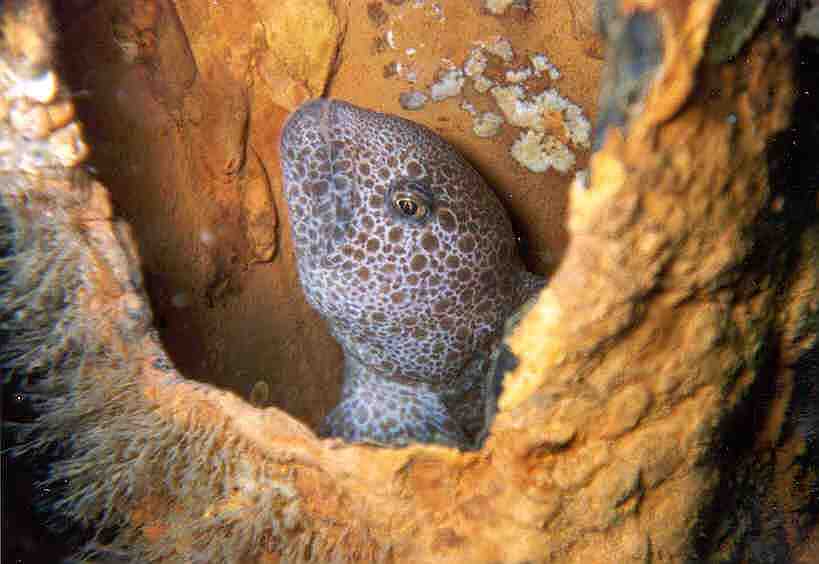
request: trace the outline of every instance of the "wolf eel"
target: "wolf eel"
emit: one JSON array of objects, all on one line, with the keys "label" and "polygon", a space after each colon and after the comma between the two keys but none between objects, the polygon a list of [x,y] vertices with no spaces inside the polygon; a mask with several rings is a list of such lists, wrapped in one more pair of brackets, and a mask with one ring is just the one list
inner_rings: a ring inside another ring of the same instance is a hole
[{"label": "wolf eel", "polygon": [[326,419],[319,433],[353,442],[404,445],[411,442],[438,443],[465,448],[473,444],[484,428],[487,395],[493,393],[485,377],[490,353],[498,346],[505,320],[543,285],[545,280],[526,271],[519,256],[512,225],[499,200],[475,169],[450,145],[431,130],[400,117],[363,109],[342,101],[317,98],[296,109],[283,128],[280,148],[284,183],[300,280],[309,304],[321,313],[344,352],[344,379],[341,401]]}]

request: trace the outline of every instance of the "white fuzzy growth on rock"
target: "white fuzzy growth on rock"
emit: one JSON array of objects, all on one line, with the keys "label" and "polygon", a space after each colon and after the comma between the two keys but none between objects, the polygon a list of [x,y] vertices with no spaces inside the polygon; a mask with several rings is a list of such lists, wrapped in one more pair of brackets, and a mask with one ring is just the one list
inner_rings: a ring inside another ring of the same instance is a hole
[{"label": "white fuzzy growth on rock", "polygon": [[422,109],[426,104],[428,98],[427,95],[419,91],[411,91],[409,92],[404,92],[399,95],[399,103],[403,109],[413,111]]},{"label": "white fuzzy growth on rock", "polygon": [[488,78],[482,75],[479,75],[473,78],[473,86],[475,90],[479,93],[484,93],[488,91],[495,86],[495,82]]},{"label": "white fuzzy growth on rock", "polygon": [[461,93],[465,80],[463,73],[460,69],[454,69],[444,72],[438,81],[433,84],[430,89],[430,94],[433,101],[440,101],[450,97],[454,97]]},{"label": "white fuzzy growth on rock", "polygon": [[527,99],[524,89],[521,86],[515,85],[513,86],[498,86],[492,89],[491,93],[507,121],[512,125],[523,128],[530,128],[541,131],[544,127],[541,108],[535,103]]},{"label": "white fuzzy growth on rock", "polygon": [[[55,73],[49,70],[36,78],[30,79],[12,76],[6,78],[12,85],[4,95],[5,99],[24,98],[28,98],[36,102],[43,104],[47,104],[53,101],[58,89],[58,82]],[[9,73],[10,69],[3,69],[5,71]]]},{"label": "white fuzzy growth on rock", "polygon": [[524,82],[532,76],[532,71],[529,67],[525,67],[521,69],[511,69],[506,71],[505,76],[505,81],[512,83],[517,83]]},{"label": "white fuzzy growth on rock", "polygon": [[484,5],[487,10],[491,13],[495,15],[500,15],[504,14],[507,10],[516,0],[484,0]]},{"label": "white fuzzy growth on rock", "polygon": [[487,66],[488,60],[482,49],[478,47],[471,50],[469,55],[464,64],[464,75],[471,77],[477,77],[483,74]]},{"label": "white fuzzy growth on rock", "polygon": [[542,108],[544,112],[561,112],[567,109],[572,104],[569,100],[559,94],[559,93],[555,88],[550,88],[535,96],[535,103]]},{"label": "white fuzzy growth on rock", "polygon": [[498,57],[507,63],[511,62],[514,57],[514,52],[510,41],[504,37],[498,36],[486,45],[485,48],[489,53]]},{"label": "white fuzzy growth on rock", "polygon": [[577,147],[586,149],[590,147],[591,141],[591,124],[584,114],[582,108],[560,95],[556,89],[551,88],[529,98],[521,86],[516,85],[504,87],[500,86],[493,88],[491,92],[507,121],[513,126],[529,129],[535,132],[544,132],[547,128],[547,115],[559,114],[562,121],[564,132],[571,143]]},{"label": "white fuzzy growth on rock", "polygon": [[551,168],[565,174],[575,165],[575,156],[567,146],[555,137],[541,132],[528,131],[521,134],[520,138],[514,143],[510,151],[513,158],[530,171],[538,173],[545,172]]},{"label": "white fuzzy growth on rock", "polygon": [[561,74],[558,68],[544,55],[540,53],[530,55],[530,60],[534,69],[534,73],[537,77],[546,72],[551,80],[556,80],[560,78]]},{"label": "white fuzzy growth on rock", "polygon": [[474,117],[473,122],[473,131],[478,137],[487,138],[495,136],[499,133],[504,121],[503,117],[493,112],[486,112]]},{"label": "white fuzzy growth on rock", "polygon": [[471,102],[467,100],[463,100],[460,105],[461,109],[473,116],[476,116],[478,112],[475,106]]},{"label": "white fuzzy growth on rock", "polygon": [[575,146],[588,149],[591,145],[591,122],[584,116],[581,108],[575,104],[571,104],[564,112],[564,126],[566,133],[571,141]]}]

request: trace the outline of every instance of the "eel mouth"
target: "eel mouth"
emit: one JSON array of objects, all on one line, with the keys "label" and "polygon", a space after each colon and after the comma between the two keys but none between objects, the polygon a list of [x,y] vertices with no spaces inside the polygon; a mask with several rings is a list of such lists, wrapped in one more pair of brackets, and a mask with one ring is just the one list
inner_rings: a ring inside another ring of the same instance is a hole
[{"label": "eel mouth", "polygon": [[337,170],[338,151],[344,151],[343,142],[333,130],[334,120],[338,120],[335,101],[319,97],[302,105],[288,119],[283,128],[280,152],[285,176],[286,192],[294,227],[301,236],[296,238],[299,254],[305,258],[310,268],[333,268],[328,258],[347,240],[350,225],[353,220],[355,207],[356,178]]}]

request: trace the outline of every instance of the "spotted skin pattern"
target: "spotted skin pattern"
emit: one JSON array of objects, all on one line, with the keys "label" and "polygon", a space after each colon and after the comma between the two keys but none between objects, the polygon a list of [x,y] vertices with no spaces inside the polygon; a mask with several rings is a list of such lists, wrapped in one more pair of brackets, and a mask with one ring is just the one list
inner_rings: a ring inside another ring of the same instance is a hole
[{"label": "spotted skin pattern", "polygon": [[301,283],[309,303],[322,314],[345,354],[342,400],[326,419],[321,434],[351,441],[399,445],[413,442],[440,443],[463,447],[471,445],[484,425],[486,359],[498,343],[504,320],[545,283],[543,279],[526,272],[517,253],[513,228],[499,200],[480,176],[456,150],[430,130],[398,117],[367,110],[340,101],[320,99],[303,104],[288,120],[282,133],[281,150],[284,184]]}]

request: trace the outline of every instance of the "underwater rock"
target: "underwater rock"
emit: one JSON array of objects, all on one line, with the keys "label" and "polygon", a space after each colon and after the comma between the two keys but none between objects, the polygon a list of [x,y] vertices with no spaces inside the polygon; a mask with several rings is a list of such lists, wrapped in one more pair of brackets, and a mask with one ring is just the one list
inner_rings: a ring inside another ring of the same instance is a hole
[{"label": "underwater rock", "polygon": [[[767,20],[746,46],[747,55],[717,66],[701,63],[714,1],[642,4],[661,13],[664,61],[625,129],[612,128],[591,163],[589,186],[571,192],[570,240],[559,269],[508,340],[510,355],[497,415],[482,450],[473,453],[422,444],[392,450],[318,439],[308,427],[276,408],[258,409],[231,392],[181,376],[155,332],[133,233],[113,212],[108,191],[87,176],[82,130],[63,105],[75,102],[53,73],[53,35],[43,3],[4,2],[0,84],[0,190],[4,251],[0,303],[6,372],[41,411],[22,450],[61,446],[48,478],[61,485],[52,506],[72,519],[118,532],[88,548],[124,552],[139,561],[438,562],[592,562],[736,560],[797,554],[780,543],[797,543],[814,530],[809,511],[816,498],[816,472],[807,463],[816,437],[792,424],[795,412],[803,426],[813,419],[809,408],[789,409],[808,389],[796,369],[817,341],[817,258],[816,189],[800,191],[775,183],[770,140],[788,127],[793,93],[789,39]],[[311,384],[300,380],[293,394]]]},{"label": "underwater rock", "polygon": [[278,235],[278,215],[272,195],[267,173],[257,154],[251,149],[249,153],[247,162],[240,179],[240,188],[242,195],[242,210],[246,231],[254,261],[266,262],[273,259],[277,251]]}]

